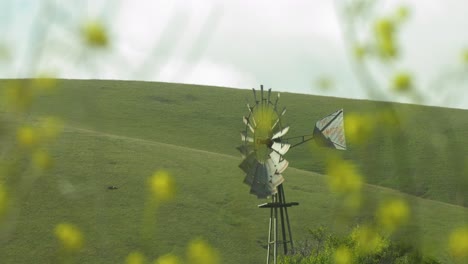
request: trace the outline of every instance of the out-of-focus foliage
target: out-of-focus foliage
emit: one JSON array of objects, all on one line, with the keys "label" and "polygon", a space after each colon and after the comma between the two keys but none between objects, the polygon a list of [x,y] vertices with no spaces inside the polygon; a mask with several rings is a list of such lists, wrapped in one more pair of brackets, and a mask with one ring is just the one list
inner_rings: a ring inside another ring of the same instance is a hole
[{"label": "out-of-focus foliage", "polygon": [[460,261],[460,263],[463,261],[468,261],[468,227],[461,227],[453,230],[451,234],[449,236],[448,248],[451,255],[456,261]]},{"label": "out-of-focus foliage", "polygon": [[7,209],[7,193],[4,185],[0,177],[0,224],[2,219],[2,218]]},{"label": "out-of-focus foliage", "polygon": [[193,264],[216,264],[221,263],[219,253],[202,239],[196,239],[191,241],[188,247],[187,253],[188,263]]},{"label": "out-of-focus foliage", "polygon": [[182,262],[179,257],[176,256],[172,254],[167,254],[158,258],[154,263],[155,264],[181,264]]},{"label": "out-of-focus foliage", "polygon": [[170,200],[174,198],[175,194],[175,184],[173,180],[170,176],[168,172],[164,171],[156,171],[151,178],[149,178],[148,184],[150,188],[152,197],[157,201],[161,201],[162,202]]},{"label": "out-of-focus foliage", "polygon": [[370,114],[349,113],[345,115],[344,120],[345,132],[346,140],[352,144],[365,144],[372,137],[375,125],[374,120]]},{"label": "out-of-focus foliage", "polygon": [[393,89],[399,92],[405,92],[411,89],[413,85],[412,82],[412,78],[410,74],[406,72],[399,72],[393,77],[392,84]]},{"label": "out-of-focus foliage", "polygon": [[135,252],[131,252],[126,258],[126,264],[142,264],[146,263],[146,259],[142,253],[137,251],[133,251]]},{"label": "out-of-focus foliage", "polygon": [[84,24],[82,31],[83,37],[88,46],[99,48],[103,48],[108,46],[109,44],[108,35],[106,30],[104,26],[101,22],[97,21],[90,21]]},{"label": "out-of-focus foliage", "polygon": [[406,224],[409,219],[410,213],[409,208],[406,202],[398,199],[388,200],[381,203],[377,210],[376,215],[377,221],[383,230],[389,233],[391,233]]},{"label": "out-of-focus foliage", "polygon": [[374,29],[378,53],[382,58],[387,59],[391,59],[395,58],[398,54],[398,48],[395,39],[396,28],[394,23],[391,19],[387,18],[381,18],[375,22]]},{"label": "out-of-focus foliage", "polygon": [[336,157],[334,157],[329,160],[327,167],[327,181],[331,191],[341,195],[347,195],[356,193],[361,191],[362,183],[362,178],[358,172],[354,164],[348,161],[342,160]]},{"label": "out-of-focus foliage", "polygon": [[462,60],[464,64],[468,65],[468,48],[466,48],[462,53]]},{"label": "out-of-focus foliage", "polygon": [[355,263],[364,264],[387,263],[410,264],[440,264],[437,260],[423,255],[415,248],[410,245],[393,241],[380,235],[377,231],[367,227],[356,227],[350,236],[339,236],[328,232],[321,228],[323,235],[318,237],[313,235],[318,230],[311,230],[311,236],[308,244],[304,244],[306,248],[299,248],[296,254],[285,256],[281,256],[278,263],[283,264],[348,264]]},{"label": "out-of-focus foliage", "polygon": [[67,223],[61,223],[56,226],[54,231],[55,235],[59,242],[61,246],[65,251],[74,252],[79,250],[83,248],[84,243],[84,239],[82,234],[80,230],[74,225]]}]

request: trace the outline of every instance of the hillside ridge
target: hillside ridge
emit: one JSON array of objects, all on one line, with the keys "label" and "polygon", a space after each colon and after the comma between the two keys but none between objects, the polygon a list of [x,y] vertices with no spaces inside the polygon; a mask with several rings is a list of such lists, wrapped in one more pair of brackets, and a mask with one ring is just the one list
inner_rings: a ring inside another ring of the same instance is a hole
[{"label": "hillside ridge", "polygon": [[[240,160],[239,158],[231,155],[209,151],[172,144],[145,139],[125,136],[104,132],[86,128],[81,128],[73,126],[65,126],[65,132],[77,131],[95,135],[99,136],[103,136],[108,138],[128,140],[135,141],[143,143],[148,143],[154,145],[161,145],[173,148],[186,150],[189,151],[200,152],[200,153],[224,157],[225,158]],[[365,182],[364,185],[378,190],[383,190],[396,193],[400,195],[405,195],[415,199],[426,201],[433,202],[443,205],[461,209],[468,210],[468,208],[462,206],[441,201],[432,199],[429,199],[399,191],[400,190],[373,184]],[[306,174],[311,174],[311,176],[318,175],[323,177],[326,175],[323,174],[289,166],[288,169],[299,171]]]}]

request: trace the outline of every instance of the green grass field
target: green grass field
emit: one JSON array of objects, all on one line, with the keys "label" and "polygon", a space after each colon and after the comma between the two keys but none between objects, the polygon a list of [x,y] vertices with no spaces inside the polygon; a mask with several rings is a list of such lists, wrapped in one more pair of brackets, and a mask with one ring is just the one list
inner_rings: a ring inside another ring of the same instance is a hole
[{"label": "green grass field", "polygon": [[[193,238],[202,237],[221,252],[223,263],[263,263],[265,258],[269,211],[257,208],[257,204],[265,202],[248,193],[248,186],[243,184],[243,173],[237,166],[242,159],[235,148],[241,143],[239,131],[243,129],[242,117],[247,111],[245,104],[252,101],[251,91],[215,87],[147,82],[62,80],[57,95],[39,98],[33,110],[33,117],[52,114],[66,121],[65,132],[51,149],[57,164],[53,170],[36,181],[31,190],[23,199],[15,231],[0,249],[0,258],[6,263],[51,263],[55,258],[58,246],[53,234],[54,225],[65,221],[77,224],[85,234],[86,246],[79,258],[80,263],[109,263],[122,262],[130,251],[141,248],[150,253],[152,258],[170,251],[183,257],[187,243]],[[284,120],[291,126],[289,136],[311,133],[316,120],[342,107],[346,113],[371,113],[389,107],[401,120],[401,132],[396,134],[379,129],[364,146],[351,144],[343,156],[357,164],[369,184],[363,189],[367,200],[374,201],[392,196],[404,197],[413,207],[412,223],[398,235],[421,246],[425,253],[449,262],[446,248],[447,237],[452,228],[466,224],[468,220],[466,174],[465,162],[468,151],[468,111],[460,110],[281,93],[280,104],[289,108]],[[325,161],[317,148],[305,145],[289,151],[286,157],[291,166],[284,172],[286,199],[299,202],[300,206],[289,210],[295,240],[305,239],[307,229],[325,225],[340,233],[360,220],[355,218],[343,225],[340,201],[329,192],[323,174]],[[153,239],[143,243],[141,239],[141,224],[147,196],[146,180],[157,169],[167,169],[175,179],[178,187],[177,198],[158,209]],[[371,218],[373,207],[363,209],[362,218]],[[109,185],[119,186],[118,190],[106,190]]]}]

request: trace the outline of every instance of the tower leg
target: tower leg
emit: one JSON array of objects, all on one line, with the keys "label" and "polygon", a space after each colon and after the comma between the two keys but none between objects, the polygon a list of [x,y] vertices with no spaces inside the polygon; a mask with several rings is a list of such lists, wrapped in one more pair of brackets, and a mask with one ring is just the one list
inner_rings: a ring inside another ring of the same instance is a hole
[{"label": "tower leg", "polygon": [[[277,262],[277,258],[278,240],[278,236],[277,238],[278,230],[278,222],[277,224],[278,216],[278,208],[276,207],[274,207],[274,245],[273,251],[274,253],[274,264],[278,263]],[[274,202],[278,202],[278,197],[276,193],[273,197],[274,201]]]},{"label": "tower leg", "polygon": [[[289,242],[291,245],[291,252],[294,253],[294,246],[293,242],[291,229],[289,219],[287,208],[288,207],[284,207],[286,222],[287,227],[289,236]],[[282,201],[280,201],[281,203],[286,204],[286,203],[283,186],[281,185],[280,184],[279,191],[281,193]],[[284,221],[282,224],[283,229],[284,231]],[[284,235],[284,239],[286,240],[286,238]],[[285,249],[285,254],[287,254],[287,253]],[[286,241],[285,242],[286,244]]]},{"label": "tower leg", "polygon": [[267,249],[267,262],[265,263],[269,264],[270,262],[270,253],[271,243],[272,227],[273,213],[273,209],[272,207],[270,211],[269,228],[268,238]]},{"label": "tower leg", "polygon": [[[271,258],[273,258],[273,263],[276,264],[277,262],[278,248],[278,221],[280,221],[281,226],[281,230],[282,240],[279,240],[279,243],[283,243],[284,255],[288,254],[288,252],[294,252],[294,247],[288,213],[287,208],[288,207],[299,205],[299,203],[295,202],[286,203],[283,186],[279,184],[277,193],[271,197],[271,203],[267,203],[259,205],[260,208],[269,208],[270,210],[269,228],[267,250],[267,264],[271,264],[270,263]],[[292,243],[289,249],[287,243]],[[279,218],[278,220],[278,209],[279,211]],[[273,246],[273,253],[271,251]],[[288,235],[289,241],[287,238]]]},{"label": "tower leg", "polygon": [[[287,208],[285,207],[280,207],[281,226],[282,232],[282,241],[284,250],[284,254],[286,255],[288,251],[287,244],[288,242],[286,237],[285,222],[285,218],[283,210],[287,213]],[[278,193],[279,203],[281,204],[285,204],[284,194],[283,189],[281,184],[278,189]],[[286,214],[286,218],[289,225],[289,222]]]}]

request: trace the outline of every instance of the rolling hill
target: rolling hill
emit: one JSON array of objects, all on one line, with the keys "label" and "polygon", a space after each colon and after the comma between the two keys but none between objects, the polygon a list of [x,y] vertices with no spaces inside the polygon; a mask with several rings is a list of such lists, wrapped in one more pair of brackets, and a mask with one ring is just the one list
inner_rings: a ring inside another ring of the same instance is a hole
[{"label": "rolling hill", "polygon": [[[85,236],[86,246],[78,261],[85,263],[104,263],[121,262],[131,250],[142,248],[153,257],[169,252],[184,256],[186,246],[191,239],[201,236],[221,252],[224,263],[261,263],[267,252],[262,248],[267,238],[268,212],[256,207],[263,202],[248,194],[248,187],[242,183],[243,173],[237,166],[241,160],[236,148],[240,143],[239,131],[243,128],[242,117],[247,111],[245,103],[252,100],[250,91],[217,87],[129,81],[60,80],[58,92],[52,96],[38,98],[32,112],[34,117],[45,115],[60,116],[66,123],[65,132],[51,149],[57,164],[54,170],[40,178],[21,202],[21,213],[14,233],[0,250],[0,256],[8,263],[50,263],[57,254],[57,245],[53,236],[53,228],[57,223],[65,221],[78,224]],[[356,163],[368,182],[364,192],[368,200],[378,200],[394,196],[406,198],[413,208],[412,222],[401,236],[421,246],[424,252],[448,261],[445,238],[453,227],[466,224],[468,217],[464,160],[468,151],[468,111],[461,110],[282,93],[280,103],[289,109],[284,118],[291,127],[289,135],[309,134],[316,120],[337,109],[344,108],[346,113],[371,114],[388,108],[399,121],[397,134],[378,127],[364,144],[351,144],[343,156]],[[321,150],[312,146],[304,146],[286,154],[291,166],[285,171],[287,200],[300,202],[300,206],[289,211],[295,240],[305,239],[309,228],[325,225],[339,232],[345,232],[347,227],[372,216],[372,208],[365,209],[360,217],[342,224],[340,201],[328,191],[324,176],[324,159]],[[147,198],[146,179],[157,169],[166,169],[175,178],[178,188],[177,199],[160,207],[156,214],[156,229],[152,240],[141,243],[141,224]],[[117,191],[106,190],[109,185],[120,186]]]}]

